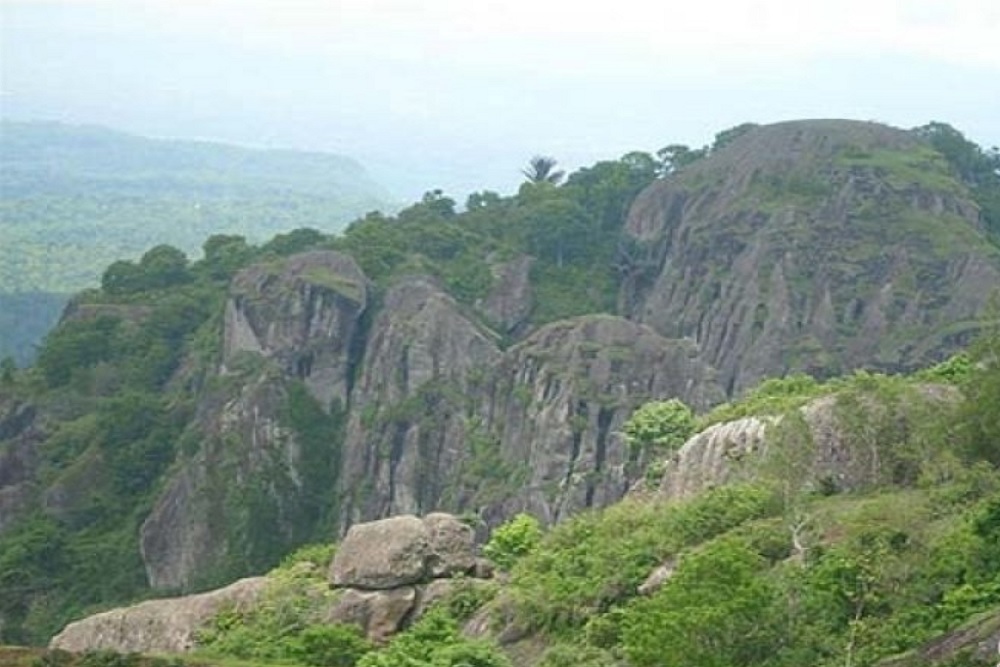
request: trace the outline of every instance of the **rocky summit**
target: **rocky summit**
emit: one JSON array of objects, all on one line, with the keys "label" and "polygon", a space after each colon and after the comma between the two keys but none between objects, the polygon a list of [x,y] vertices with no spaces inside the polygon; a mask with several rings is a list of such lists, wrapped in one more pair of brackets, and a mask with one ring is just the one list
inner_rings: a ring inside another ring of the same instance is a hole
[{"label": "rocky summit", "polygon": [[967,190],[952,178],[944,158],[912,134],[874,123],[833,120],[789,122],[753,127],[709,156],[646,188],[632,206],[624,229],[636,244],[621,294],[621,306],[628,317],[648,324],[667,337],[693,337],[729,393],[739,393],[768,376],[801,370],[826,377],[864,366],[899,372],[924,365],[966,341],[999,278],[997,249],[984,236],[978,207]]}]

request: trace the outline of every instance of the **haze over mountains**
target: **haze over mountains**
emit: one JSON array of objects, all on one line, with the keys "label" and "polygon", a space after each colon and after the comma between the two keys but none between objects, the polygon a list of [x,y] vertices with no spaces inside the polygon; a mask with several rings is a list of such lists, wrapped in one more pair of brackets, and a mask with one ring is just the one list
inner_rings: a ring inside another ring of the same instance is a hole
[{"label": "haze over mountains", "polygon": [[344,156],[296,151],[256,150],[214,143],[154,140],[99,127],[2,121],[0,132],[0,263],[0,356],[13,355],[22,363],[31,357],[31,348],[54,321],[69,294],[97,284],[104,269],[116,259],[134,259],[157,244],[170,244],[194,256],[212,234],[238,234],[259,243],[279,232],[307,226],[333,233],[368,211],[393,209],[391,195],[371,179],[360,164]]}]

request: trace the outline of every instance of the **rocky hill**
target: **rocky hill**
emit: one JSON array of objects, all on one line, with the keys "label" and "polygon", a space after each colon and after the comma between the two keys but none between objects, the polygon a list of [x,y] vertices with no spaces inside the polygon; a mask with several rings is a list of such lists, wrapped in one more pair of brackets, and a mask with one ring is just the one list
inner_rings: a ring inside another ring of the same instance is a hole
[{"label": "rocky hill", "polygon": [[914,134],[872,123],[845,121],[806,121],[750,128],[708,157],[643,191],[632,207],[624,230],[637,246],[621,296],[624,314],[673,337],[689,336],[696,339],[729,393],[739,393],[768,376],[797,370],[828,377],[860,366],[899,371],[917,368],[968,342],[980,313],[1000,279],[997,248],[988,242],[978,208],[969,191],[952,178],[946,159]]},{"label": "rocky hill", "polygon": [[[0,631],[7,640],[40,642],[87,608],[157,592],[190,592],[266,571],[298,544],[337,539],[353,525],[394,515],[447,511],[466,516],[485,531],[524,511],[548,526],[620,501],[636,484],[674,478],[683,489],[730,479],[729,459],[743,454],[717,438],[682,451],[678,470],[624,436],[625,423],[638,405],[676,398],[700,413],[739,395],[760,379],[802,369],[821,377],[857,369],[908,370],[960,351],[981,327],[990,290],[1000,282],[1000,253],[989,241],[980,201],[947,159],[920,136],[868,123],[806,121],[748,129],[679,168],[637,153],[579,170],[562,185],[527,183],[511,198],[483,192],[469,198],[464,212],[438,191],[391,218],[372,213],[336,237],[303,228],[255,247],[239,237],[218,235],[205,241],[205,257],[193,263],[178,249],[158,245],[137,261],[115,262],[102,276],[102,288],[78,295],[30,370],[6,373],[0,388],[0,560]],[[836,492],[868,488],[911,470],[901,461],[829,481]],[[814,463],[826,475],[845,454],[835,441],[817,439],[828,449]],[[826,429],[829,414],[818,409],[812,428]]]}]

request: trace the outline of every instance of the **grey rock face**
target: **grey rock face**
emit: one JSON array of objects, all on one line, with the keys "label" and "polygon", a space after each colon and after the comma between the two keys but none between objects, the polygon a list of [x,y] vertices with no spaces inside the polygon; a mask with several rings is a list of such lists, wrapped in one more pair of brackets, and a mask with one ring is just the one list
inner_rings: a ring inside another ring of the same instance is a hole
[{"label": "grey rock face", "polygon": [[549,324],[506,352],[493,374],[489,393],[483,405],[483,418],[499,437],[499,450],[503,459],[524,471],[523,491],[509,495],[498,509],[497,516],[507,516],[516,511],[527,510],[551,523],[583,508],[604,506],[620,499],[633,481],[628,449],[620,430],[633,409],[648,400],[677,397],[699,410],[722,400],[723,394],[714,379],[714,373],[702,360],[694,342],[665,339],[649,327],[612,316],[589,316]]},{"label": "grey rock face", "polygon": [[716,424],[693,436],[667,462],[659,488],[660,492],[671,498],[690,498],[711,487],[735,481],[747,472],[747,466],[741,464],[751,457],[760,455],[766,444],[767,428],[775,421],[753,416],[733,421]]},{"label": "grey rock face", "polygon": [[328,621],[335,623],[353,624],[362,628],[368,638],[377,643],[382,643],[401,629],[415,607],[417,598],[417,590],[411,586],[403,586],[389,590],[361,590],[350,588],[344,590],[328,615]]},{"label": "grey rock face", "polygon": [[501,355],[491,334],[465,316],[460,306],[426,277],[416,276],[404,279],[389,289],[372,327],[352,399],[344,452],[343,476],[345,500],[342,525],[396,514],[423,513],[441,508],[440,499],[451,471],[455,470],[466,449],[466,400],[475,395],[477,382]]},{"label": "grey rock face", "polygon": [[115,609],[94,615],[70,624],[51,640],[50,648],[76,652],[95,650],[109,650],[121,653],[139,652],[156,653],[182,653],[195,647],[195,634],[205,623],[225,606],[234,605],[237,609],[252,606],[266,587],[266,577],[255,577],[240,580],[224,588],[201,594],[182,597],[147,601],[133,606]]},{"label": "grey rock face", "polygon": [[[343,399],[349,410],[340,453],[340,474],[328,490],[337,499],[341,531],[358,522],[403,514],[476,510],[487,523],[498,523],[516,511],[530,511],[551,523],[582,509],[607,505],[623,497],[642,461],[632,461],[619,430],[632,410],[646,400],[678,397],[699,410],[722,400],[724,395],[694,342],[666,339],[650,327],[611,316],[592,316],[551,324],[503,353],[495,335],[427,277],[409,276],[389,287],[369,328],[363,332],[360,318],[367,307],[363,276],[353,271],[354,264],[335,253],[309,253],[291,258],[280,268],[251,267],[236,277],[227,309],[221,390],[201,396],[198,416],[199,450],[175,469],[142,528],[141,545],[149,579],[154,588],[184,589],[242,545],[232,544],[229,494],[265,479],[271,527],[291,543],[295,535],[283,535],[300,511],[303,479],[301,445],[281,419],[291,383],[301,378],[318,398]],[[475,561],[430,563],[433,574],[472,570]],[[345,276],[360,290],[342,294],[332,276]],[[295,361],[303,349],[313,356],[308,370]],[[464,526],[449,539],[467,540]],[[390,586],[369,581],[364,587]]]},{"label": "grey rock face", "polygon": [[406,515],[393,517],[352,526],[343,540],[331,565],[330,578],[332,586],[376,590],[391,589],[423,581],[428,575],[427,561],[431,552],[427,530],[423,522],[415,516]]},{"label": "grey rock face", "polygon": [[476,564],[476,556],[473,530],[449,514],[433,513],[421,519],[411,515],[397,516],[352,526],[338,549],[330,569],[330,582],[335,587],[377,590],[386,590],[428,581],[433,578],[446,577],[473,572]]},{"label": "grey rock face", "polygon": [[529,277],[535,259],[528,256],[520,256],[511,260],[491,266],[494,282],[489,293],[477,306],[490,322],[503,332],[508,334],[520,332],[524,328],[534,302]]},{"label": "grey rock face", "polygon": [[44,441],[45,433],[39,422],[36,409],[30,404],[0,397],[0,535],[29,508],[36,489],[34,477],[38,462],[37,447]]},{"label": "grey rock face", "polygon": [[231,364],[240,351],[259,354],[275,361],[289,376],[301,379],[321,404],[328,407],[334,399],[346,406],[351,356],[361,334],[361,318],[367,306],[368,292],[367,279],[352,257],[332,251],[312,251],[290,257],[278,268],[258,264],[241,271],[233,280],[225,313],[223,364]]},{"label": "grey rock face", "polygon": [[[243,270],[234,278],[226,306],[219,387],[200,396],[196,426],[200,441],[199,450],[176,467],[141,529],[140,544],[150,586],[162,589],[186,590],[231,553],[251,549],[253,545],[233,543],[233,524],[271,522],[259,531],[276,535],[290,544],[301,538],[291,532],[308,510],[303,487],[308,476],[301,446],[285,418],[291,382],[301,381],[323,410],[347,406],[353,361],[364,336],[361,320],[367,305],[367,280],[351,257],[331,251],[314,251],[293,256],[276,265],[256,265]],[[250,486],[257,486],[258,501],[267,507],[267,516],[247,516],[247,503],[231,501]]]},{"label": "grey rock face", "polygon": [[423,522],[428,535],[430,554],[428,569],[430,576],[435,578],[448,577],[465,574],[475,571],[477,564],[475,542],[475,532],[472,527],[462,522],[452,515],[444,513],[432,513],[423,518]]},{"label": "grey rock face", "polygon": [[[274,524],[262,529],[280,534],[288,530],[302,500],[298,492],[302,488],[300,449],[291,432],[277,417],[286,401],[285,388],[280,378],[264,373],[238,387],[234,395],[223,394],[204,404],[199,428],[204,437],[199,450],[175,470],[140,530],[140,547],[150,584],[153,588],[179,590],[187,589],[222,559],[230,548],[237,548],[229,542],[231,523],[252,519],[228,509],[227,498],[261,479],[270,479],[274,485],[269,504],[274,510]],[[264,517],[252,517],[261,522]]]},{"label": "grey rock face", "polygon": [[[861,367],[906,371],[937,360],[965,344],[993,289],[1000,281],[1000,254],[983,237],[976,207],[967,193],[911,134],[875,124],[844,121],[806,121],[763,126],[747,132],[711,156],[651,185],[634,201],[625,230],[637,244],[619,300],[622,312],[670,337],[689,336],[697,340],[729,394],[737,394],[767,377],[798,370],[829,376]],[[879,160],[913,165],[910,171],[876,167]]]}]

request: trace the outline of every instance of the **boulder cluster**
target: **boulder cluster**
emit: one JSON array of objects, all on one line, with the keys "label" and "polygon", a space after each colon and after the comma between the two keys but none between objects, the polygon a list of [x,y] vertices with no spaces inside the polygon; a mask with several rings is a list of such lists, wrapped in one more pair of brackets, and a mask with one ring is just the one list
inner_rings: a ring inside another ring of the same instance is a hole
[{"label": "boulder cluster", "polygon": [[[329,571],[329,582],[337,592],[322,619],[327,622],[359,625],[371,640],[380,643],[419,617],[436,601],[449,594],[457,585],[482,586],[493,573],[489,562],[477,557],[474,529],[451,514],[436,513],[420,518],[409,514],[352,526],[341,543]],[[252,577],[214,591],[180,597],[146,601],[136,605],[105,611],[72,623],[52,639],[50,647],[71,651],[110,650],[125,653],[182,653],[196,648],[198,631],[207,626],[215,615],[226,608],[250,609],[266,595],[269,577]]]},{"label": "boulder cluster", "polygon": [[329,578],[332,586],[341,591],[328,617],[331,622],[352,623],[363,628],[370,639],[380,642],[420,616],[435,601],[447,595],[460,581],[464,585],[480,585],[493,573],[489,562],[476,557],[474,529],[450,514],[433,513],[421,518],[411,515],[403,515],[352,526],[340,546],[330,568]]}]

